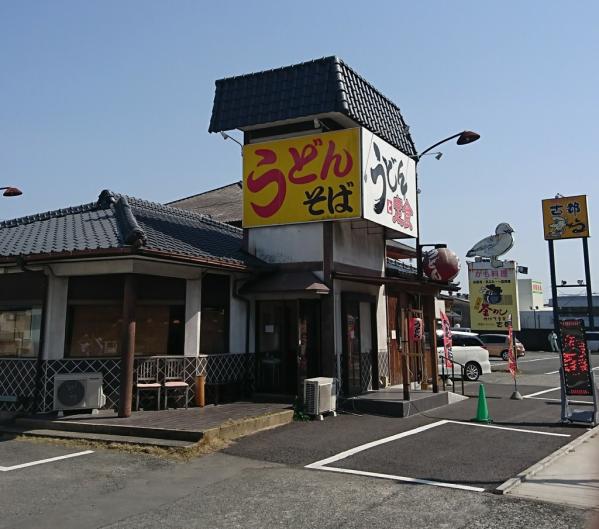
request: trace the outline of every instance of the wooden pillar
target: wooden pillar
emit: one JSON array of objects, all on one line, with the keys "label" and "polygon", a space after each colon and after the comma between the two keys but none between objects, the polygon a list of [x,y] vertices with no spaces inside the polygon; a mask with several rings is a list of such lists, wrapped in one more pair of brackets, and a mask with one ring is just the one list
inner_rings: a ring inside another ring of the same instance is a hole
[{"label": "wooden pillar", "polygon": [[119,406],[118,417],[127,417],[131,416],[133,386],[134,357],[135,353],[136,319],[136,303],[137,299],[136,284],[136,279],[134,275],[130,274],[125,276],[123,300],[122,334],[121,337],[121,370],[120,379]]}]

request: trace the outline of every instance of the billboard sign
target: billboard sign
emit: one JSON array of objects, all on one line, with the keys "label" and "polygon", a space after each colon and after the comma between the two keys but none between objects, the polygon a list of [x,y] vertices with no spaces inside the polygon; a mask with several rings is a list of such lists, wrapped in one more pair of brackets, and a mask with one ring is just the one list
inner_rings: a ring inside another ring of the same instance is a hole
[{"label": "billboard sign", "polygon": [[562,197],[543,200],[542,202],[544,233],[544,239],[549,240],[590,237],[586,195],[576,195],[578,196]]},{"label": "billboard sign", "polygon": [[503,266],[498,268],[492,266],[491,262],[487,261],[468,262],[471,324],[472,329],[483,331],[508,331],[510,319],[514,331],[520,331],[520,318],[518,304],[518,291],[516,275],[516,263],[512,261],[503,261]]},{"label": "billboard sign", "polygon": [[362,202],[363,218],[398,232],[397,238],[404,237],[418,237],[417,214],[416,162],[408,156],[366,129],[362,129],[362,147],[363,165],[362,192],[363,198]]},{"label": "billboard sign", "polygon": [[300,223],[361,217],[361,187],[360,128],[354,128],[331,132],[307,135],[269,142],[243,145],[243,227],[253,227]]}]

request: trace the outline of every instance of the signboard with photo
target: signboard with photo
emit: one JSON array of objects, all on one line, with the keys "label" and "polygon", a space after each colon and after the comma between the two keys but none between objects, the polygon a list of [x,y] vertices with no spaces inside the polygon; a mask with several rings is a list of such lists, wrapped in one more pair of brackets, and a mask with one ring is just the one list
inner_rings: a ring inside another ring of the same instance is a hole
[{"label": "signboard with photo", "polygon": [[480,331],[508,331],[510,316],[512,314],[512,327],[514,331],[520,331],[520,321],[518,303],[518,290],[516,278],[516,263],[512,261],[503,261],[503,267],[493,267],[491,262],[487,261],[468,262],[468,267],[470,302],[471,328]]}]

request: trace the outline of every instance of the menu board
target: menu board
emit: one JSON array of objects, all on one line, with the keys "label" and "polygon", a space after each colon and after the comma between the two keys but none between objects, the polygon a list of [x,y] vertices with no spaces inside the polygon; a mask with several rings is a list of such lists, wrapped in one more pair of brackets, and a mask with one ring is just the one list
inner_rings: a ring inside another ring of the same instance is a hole
[{"label": "menu board", "polygon": [[565,393],[569,396],[574,396],[593,395],[593,387],[590,368],[589,355],[583,327],[581,320],[562,320],[560,323],[562,343],[561,354],[561,359],[564,375]]}]

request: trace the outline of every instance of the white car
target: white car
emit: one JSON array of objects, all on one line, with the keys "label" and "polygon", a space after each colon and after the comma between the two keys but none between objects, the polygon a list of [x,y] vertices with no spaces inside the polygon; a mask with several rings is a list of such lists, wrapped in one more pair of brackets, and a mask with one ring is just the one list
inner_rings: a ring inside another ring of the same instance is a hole
[{"label": "white car", "polygon": [[[456,376],[462,376],[462,364],[464,367],[464,379],[471,381],[476,381],[483,374],[487,374],[491,373],[491,365],[489,359],[489,353],[485,346],[476,333],[452,331],[452,351],[455,362],[454,367],[454,372]],[[444,361],[443,337],[441,331],[437,331],[437,351],[439,356],[438,373],[442,373],[442,365]],[[445,369],[446,376],[451,376],[451,370]]]}]

